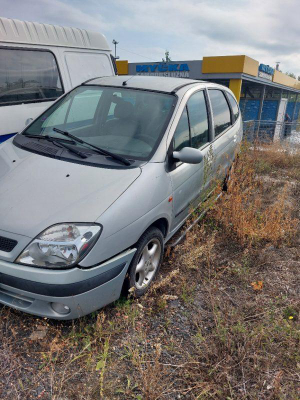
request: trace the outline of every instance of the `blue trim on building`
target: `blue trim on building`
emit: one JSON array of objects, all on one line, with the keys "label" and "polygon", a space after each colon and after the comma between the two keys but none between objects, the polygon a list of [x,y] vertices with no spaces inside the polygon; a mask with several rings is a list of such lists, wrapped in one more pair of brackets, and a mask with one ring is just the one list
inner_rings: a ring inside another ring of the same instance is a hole
[{"label": "blue trim on building", "polygon": [[1,143],[14,136],[18,133],[17,132],[15,133],[3,135],[0,135],[0,143]]}]

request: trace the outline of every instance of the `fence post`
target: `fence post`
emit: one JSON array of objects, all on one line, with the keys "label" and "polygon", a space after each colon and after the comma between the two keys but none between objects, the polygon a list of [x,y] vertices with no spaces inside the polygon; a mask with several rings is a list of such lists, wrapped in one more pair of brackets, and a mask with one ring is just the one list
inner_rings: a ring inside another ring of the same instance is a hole
[{"label": "fence post", "polygon": [[259,111],[258,116],[258,120],[257,131],[256,135],[258,138],[259,133],[261,117],[264,101],[266,85],[263,85],[262,95],[261,98]]}]

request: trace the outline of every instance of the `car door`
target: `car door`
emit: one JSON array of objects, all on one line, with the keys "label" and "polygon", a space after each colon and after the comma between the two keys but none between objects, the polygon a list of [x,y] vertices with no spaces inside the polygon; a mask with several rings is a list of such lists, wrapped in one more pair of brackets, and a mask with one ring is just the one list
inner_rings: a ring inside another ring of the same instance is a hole
[{"label": "car door", "polygon": [[[172,151],[179,151],[185,147],[193,147],[201,150],[205,156],[209,148],[209,136],[210,138],[206,98],[204,90],[200,90],[190,96],[184,109],[175,131],[169,152],[171,157]],[[203,190],[204,174],[204,161],[198,164],[190,164],[172,161],[170,165],[169,173],[173,188],[173,220],[171,230],[173,230],[184,221],[191,211],[198,203]]]},{"label": "car door", "polygon": [[212,170],[213,178],[218,179],[223,179],[225,176],[234,158],[234,154],[237,142],[238,130],[238,125],[233,122],[235,117],[229,105],[229,101],[224,92],[220,89],[208,89],[211,108],[213,124],[214,138],[212,145]]}]

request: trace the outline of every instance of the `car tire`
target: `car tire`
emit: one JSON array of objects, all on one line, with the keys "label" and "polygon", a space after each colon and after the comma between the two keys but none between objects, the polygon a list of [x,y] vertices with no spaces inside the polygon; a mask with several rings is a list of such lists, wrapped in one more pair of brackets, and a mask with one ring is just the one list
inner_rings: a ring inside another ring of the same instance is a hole
[{"label": "car tire", "polygon": [[145,294],[156,277],[160,268],[162,262],[164,249],[164,238],[161,230],[156,227],[150,227],[141,237],[137,243],[137,250],[129,267],[124,287],[126,294],[130,293],[134,295],[134,297],[140,297]]}]

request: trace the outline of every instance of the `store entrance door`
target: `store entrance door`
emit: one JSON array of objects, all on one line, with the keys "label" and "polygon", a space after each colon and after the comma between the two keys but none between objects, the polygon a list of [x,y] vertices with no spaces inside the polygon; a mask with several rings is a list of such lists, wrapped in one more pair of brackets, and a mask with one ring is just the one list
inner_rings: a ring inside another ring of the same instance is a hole
[{"label": "store entrance door", "polygon": [[280,135],[283,128],[284,121],[285,117],[288,99],[284,98],[282,98],[279,104],[277,119],[277,121],[274,134],[274,141],[280,139]]}]

